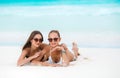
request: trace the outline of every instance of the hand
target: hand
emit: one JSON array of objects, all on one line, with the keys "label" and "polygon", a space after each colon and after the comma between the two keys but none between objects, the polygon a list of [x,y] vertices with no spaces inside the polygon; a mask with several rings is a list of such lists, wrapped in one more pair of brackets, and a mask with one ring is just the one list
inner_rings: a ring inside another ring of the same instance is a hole
[{"label": "hand", "polygon": [[61,46],[65,49],[63,50],[67,50],[68,49],[65,43],[62,43]]},{"label": "hand", "polygon": [[52,52],[57,51],[61,51],[65,49],[61,46],[57,46],[50,51]]},{"label": "hand", "polygon": [[40,54],[40,52],[36,52],[33,56],[33,58],[37,58]]},{"label": "hand", "polygon": [[56,46],[54,49],[59,51],[63,49],[64,48],[60,46]]}]

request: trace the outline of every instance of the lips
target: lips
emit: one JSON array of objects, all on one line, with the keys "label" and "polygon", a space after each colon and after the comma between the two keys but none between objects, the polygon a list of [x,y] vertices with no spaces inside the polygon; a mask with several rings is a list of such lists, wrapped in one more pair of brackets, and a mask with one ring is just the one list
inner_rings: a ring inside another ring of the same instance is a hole
[{"label": "lips", "polygon": [[39,43],[37,43],[36,45],[38,48],[39,44]]},{"label": "lips", "polygon": [[56,46],[56,43],[52,43],[51,46],[54,47]]}]

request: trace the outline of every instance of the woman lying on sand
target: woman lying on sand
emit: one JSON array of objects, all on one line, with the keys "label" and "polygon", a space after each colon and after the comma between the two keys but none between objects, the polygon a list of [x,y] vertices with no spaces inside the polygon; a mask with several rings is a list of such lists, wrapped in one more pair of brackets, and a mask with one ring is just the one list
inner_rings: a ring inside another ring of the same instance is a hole
[{"label": "woman lying on sand", "polygon": [[[34,60],[42,64],[42,62],[46,61],[48,59],[45,57],[49,57],[45,55],[47,55],[47,50],[46,52],[47,48],[48,48],[50,47],[46,47],[49,45],[42,43],[43,41],[43,36],[41,32],[39,31],[33,31],[29,37],[27,41],[23,47],[22,52],[17,62],[17,66],[22,66],[28,63],[32,63]],[[34,62],[35,64],[37,63],[35,62]]]},{"label": "woman lying on sand", "polygon": [[72,49],[74,53],[73,55],[72,52],[70,52],[65,44],[59,44],[61,40],[60,34],[59,31],[55,30],[53,30],[51,31],[50,32],[48,36],[48,39],[50,48],[49,57],[48,56],[49,59],[47,63],[48,67],[49,65],[52,66],[68,66],[69,64],[69,62],[76,60],[79,55],[78,51],[78,47],[76,43],[73,43],[73,48]]}]

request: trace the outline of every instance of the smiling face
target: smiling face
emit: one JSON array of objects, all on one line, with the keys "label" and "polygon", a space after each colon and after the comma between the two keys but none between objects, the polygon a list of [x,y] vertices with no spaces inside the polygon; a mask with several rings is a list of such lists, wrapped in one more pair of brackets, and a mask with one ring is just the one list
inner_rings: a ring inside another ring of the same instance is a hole
[{"label": "smiling face", "polygon": [[59,43],[61,39],[58,34],[57,32],[50,32],[48,38],[49,43],[51,47],[57,47],[55,46],[59,45]]},{"label": "smiling face", "polygon": [[31,41],[31,46],[35,48],[39,47],[39,46],[42,42],[42,36],[40,34],[36,34]]}]

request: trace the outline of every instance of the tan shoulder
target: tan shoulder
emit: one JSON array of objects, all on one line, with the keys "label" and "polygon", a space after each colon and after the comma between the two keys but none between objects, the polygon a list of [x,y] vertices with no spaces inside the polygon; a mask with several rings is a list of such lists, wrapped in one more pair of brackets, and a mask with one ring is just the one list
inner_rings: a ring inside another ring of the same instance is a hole
[{"label": "tan shoulder", "polygon": [[39,46],[42,51],[44,48],[50,46],[48,44],[44,43],[43,43]]},{"label": "tan shoulder", "polygon": [[22,50],[22,52],[28,54],[30,52],[30,48],[24,48],[26,49]]},{"label": "tan shoulder", "polygon": [[26,48],[22,51],[30,51],[30,48]]}]

